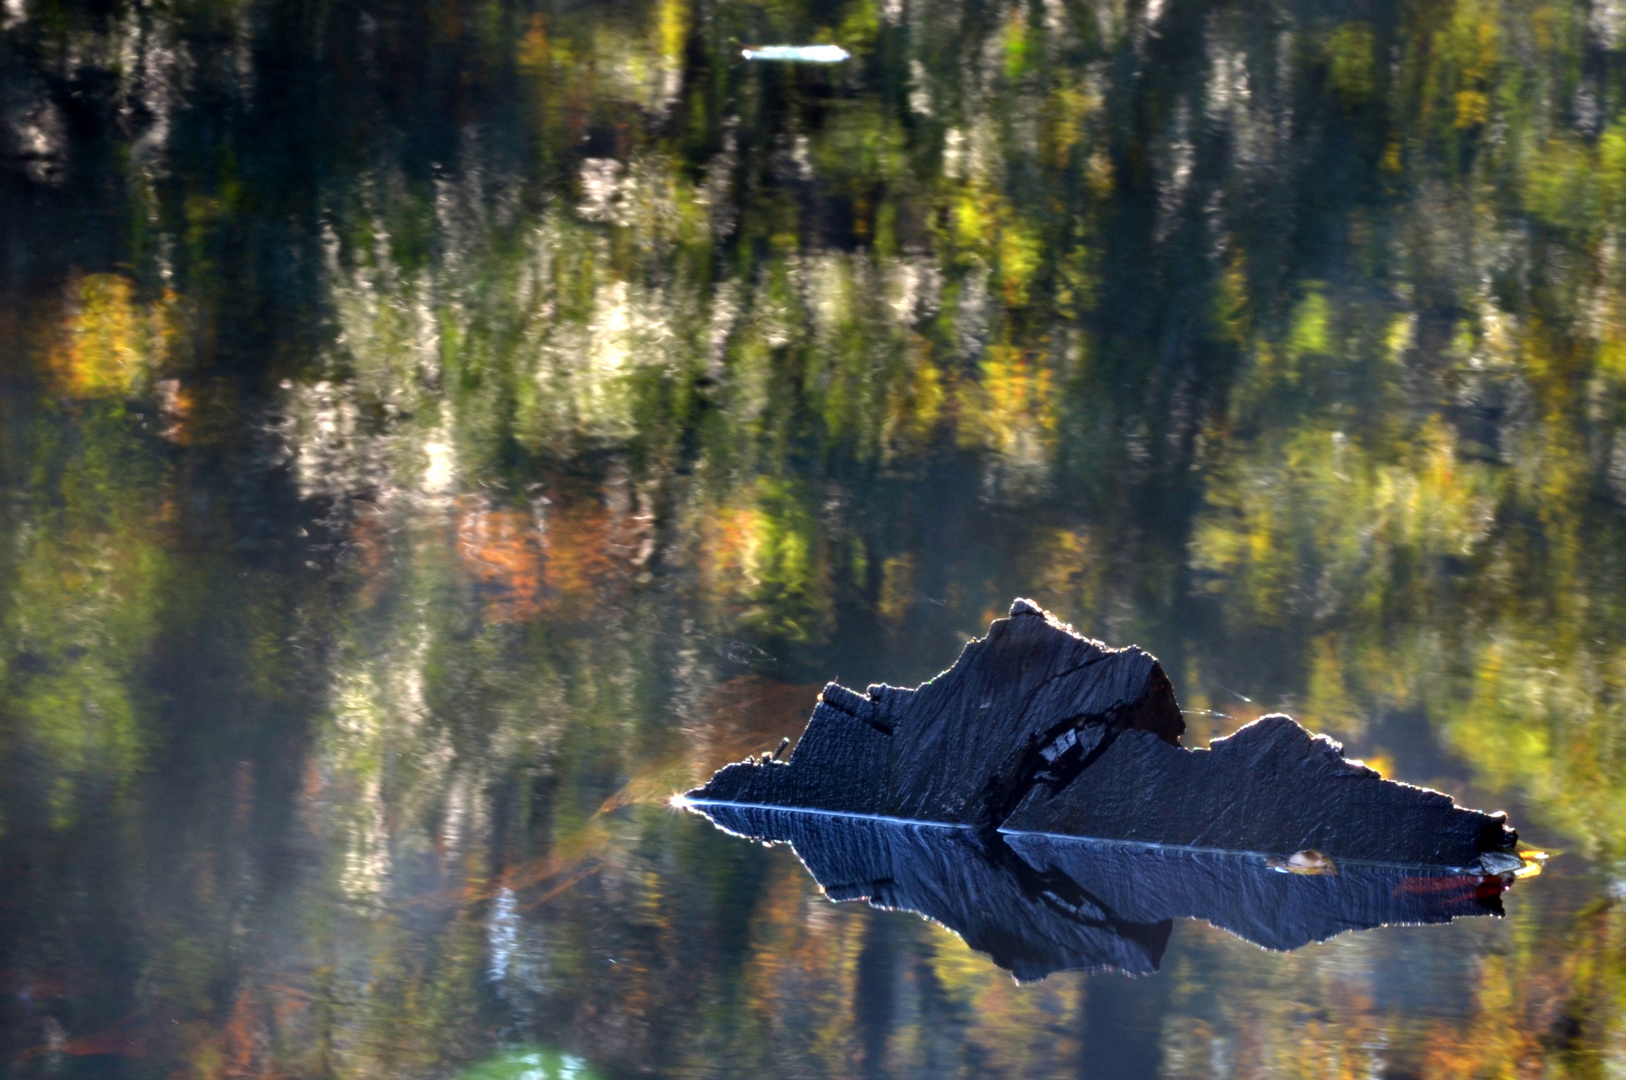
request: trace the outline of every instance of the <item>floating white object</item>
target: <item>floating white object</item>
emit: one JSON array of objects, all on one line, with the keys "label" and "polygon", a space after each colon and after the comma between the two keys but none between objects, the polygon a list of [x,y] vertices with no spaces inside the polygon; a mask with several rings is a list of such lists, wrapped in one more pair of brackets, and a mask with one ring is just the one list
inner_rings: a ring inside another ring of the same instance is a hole
[{"label": "floating white object", "polygon": [[777,45],[773,46],[747,47],[742,50],[742,56],[748,60],[781,61],[823,63],[837,63],[850,58],[848,51],[836,45],[794,46]]}]

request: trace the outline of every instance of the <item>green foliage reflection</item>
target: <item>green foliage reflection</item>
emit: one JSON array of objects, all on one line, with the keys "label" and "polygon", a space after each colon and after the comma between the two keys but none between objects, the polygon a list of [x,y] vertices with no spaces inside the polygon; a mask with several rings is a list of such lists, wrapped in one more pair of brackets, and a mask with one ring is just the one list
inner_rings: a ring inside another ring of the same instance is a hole
[{"label": "green foliage reflection", "polygon": [[[1226,3],[503,3],[99,6],[8,4],[0,28],[4,376],[0,407],[0,909],[1,1059],[54,1075],[69,1057],[125,1053],[156,1077],[424,1075],[461,1067],[510,1035],[583,1054],[605,1073],[708,1074],[722,1061],[782,1075],[1045,1073],[1070,1068],[1145,1011],[1130,1051],[1173,1075],[1599,1075],[1622,1034],[1619,903],[1520,888],[1509,924],[1411,940],[1467,990],[1436,1023],[1391,1009],[1381,934],[1281,959],[1200,935],[1165,985],[1110,998],[1082,980],[1018,989],[938,930],[823,905],[789,859],[689,828],[662,801],[715,766],[795,734],[822,679],[919,681],[1021,594],[1114,643],[1137,641],[1164,657],[1201,736],[1283,706],[1408,778],[1468,791],[1614,873],[1626,856],[1622,701],[1626,701],[1626,23],[1610,3],[1401,0],[1333,11]],[[853,59],[819,67],[741,62],[740,43],[838,42]],[[560,1075],[575,1058],[524,1049],[475,1069]]]},{"label": "green foliage reflection", "polygon": [[461,1074],[462,1080],[591,1080],[595,1075],[582,1059],[548,1050],[523,1048],[506,1052],[470,1067]]}]

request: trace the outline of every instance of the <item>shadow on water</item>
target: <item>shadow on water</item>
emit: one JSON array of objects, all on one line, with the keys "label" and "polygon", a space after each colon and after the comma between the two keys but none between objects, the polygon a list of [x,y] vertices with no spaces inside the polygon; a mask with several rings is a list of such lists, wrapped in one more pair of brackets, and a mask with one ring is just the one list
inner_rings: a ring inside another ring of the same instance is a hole
[{"label": "shadow on water", "polygon": [[1271,867],[1264,856],[1018,833],[1007,835],[966,827],[696,801],[686,804],[724,830],[752,839],[789,844],[832,902],[864,900],[879,908],[914,911],[948,928],[1024,982],[1062,971],[1112,971],[1141,976],[1159,969],[1176,918],[1197,918],[1270,950],[1288,951],[1350,931],[1396,924],[1436,924],[1462,917],[1503,914],[1501,895],[1511,886],[1511,877],[1369,863],[1344,863],[1333,874],[1294,874]]}]

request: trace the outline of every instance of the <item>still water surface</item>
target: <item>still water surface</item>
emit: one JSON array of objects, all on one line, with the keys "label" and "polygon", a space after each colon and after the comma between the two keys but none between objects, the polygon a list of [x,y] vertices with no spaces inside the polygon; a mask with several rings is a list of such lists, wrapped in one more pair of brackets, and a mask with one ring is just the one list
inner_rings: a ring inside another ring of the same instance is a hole
[{"label": "still water surface", "polygon": [[[0,34],[0,1076],[38,1078],[729,1076],[1606,1077],[1626,1067],[1626,130],[1626,15],[1608,0],[1385,0],[1266,4],[1212,0],[620,0],[6,1]],[[1175,681],[1195,743],[1281,708],[1395,778],[1439,786],[1565,854],[1506,896],[1507,918],[1352,933],[1289,953],[1268,952],[1199,922],[1179,922],[1156,975],[1060,974],[1023,986],[949,932],[909,914],[827,902],[787,848],[748,844],[667,803],[721,764],[798,734],[822,682],[913,684],[939,671],[1016,596],[1030,596],[1092,636],[1156,652]],[[741,45],[838,44],[852,55],[836,65],[747,62]]]}]

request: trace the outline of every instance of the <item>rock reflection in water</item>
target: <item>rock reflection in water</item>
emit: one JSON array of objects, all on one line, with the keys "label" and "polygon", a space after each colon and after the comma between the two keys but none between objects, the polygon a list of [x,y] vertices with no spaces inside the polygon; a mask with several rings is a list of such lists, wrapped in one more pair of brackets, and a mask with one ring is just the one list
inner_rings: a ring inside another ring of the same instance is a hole
[{"label": "rock reflection in water", "polygon": [[916,912],[946,927],[1024,982],[1071,970],[1148,974],[1158,970],[1176,918],[1197,918],[1268,949],[1291,950],[1347,932],[1395,924],[1434,924],[1467,916],[1503,914],[1501,898],[1513,879],[1437,869],[1348,862],[1331,875],[1277,873],[1263,856],[1016,833],[1006,835],[966,827],[691,800],[685,804],[728,832],[774,843],[789,843],[831,901],[866,900],[876,907]]}]

